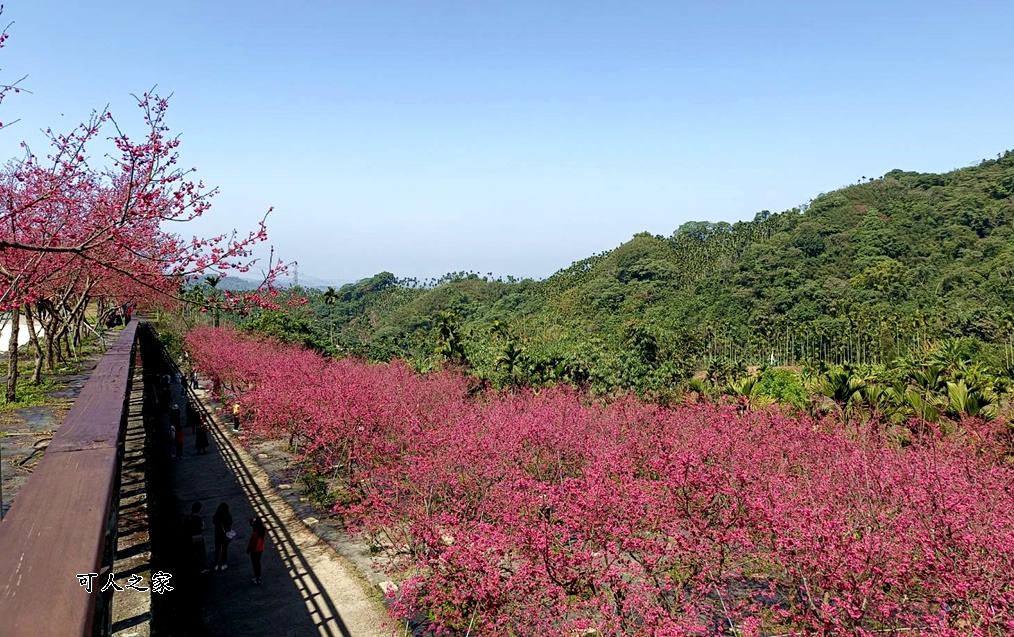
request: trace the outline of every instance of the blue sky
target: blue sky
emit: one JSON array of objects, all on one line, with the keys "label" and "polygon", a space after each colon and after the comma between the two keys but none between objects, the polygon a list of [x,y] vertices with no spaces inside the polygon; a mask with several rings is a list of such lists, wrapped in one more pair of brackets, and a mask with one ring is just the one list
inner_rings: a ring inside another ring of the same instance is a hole
[{"label": "blue sky", "polygon": [[138,129],[130,95],[155,86],[173,96],[168,122],[182,137],[181,160],[222,191],[208,217],[187,232],[204,234],[236,227],[250,229],[270,205],[269,234],[282,258],[299,261],[300,275],[337,280],[359,279],[382,270],[424,278],[462,269],[542,278],[584,256],[617,246],[639,230],[668,235],[687,220],[733,221],[794,207],[820,193],[893,169],[943,171],[977,162],[1014,146],[1014,36],[1014,2],[724,2],[342,1],[178,0],[159,4],[126,0],[6,0],[3,18],[14,22],[0,58],[0,77],[8,82],[27,74],[26,93],[9,96],[0,107],[0,121],[21,120],[0,134],[0,154],[16,156],[21,139],[40,150],[40,128],[67,129],[107,103],[126,129]]}]

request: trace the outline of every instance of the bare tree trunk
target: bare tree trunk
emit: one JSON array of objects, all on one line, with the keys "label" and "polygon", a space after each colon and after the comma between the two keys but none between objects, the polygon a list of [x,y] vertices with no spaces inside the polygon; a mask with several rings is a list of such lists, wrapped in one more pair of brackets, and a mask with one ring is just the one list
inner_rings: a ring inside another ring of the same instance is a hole
[{"label": "bare tree trunk", "polygon": [[41,383],[41,375],[44,357],[43,352],[35,326],[33,312],[31,303],[25,305],[26,322],[28,329],[30,338],[30,342],[36,354],[36,360],[32,376],[32,383],[37,385]]},{"label": "bare tree trunk", "polygon": [[65,322],[61,321],[59,329],[55,333],[53,339],[53,365],[50,369],[55,370],[56,366],[61,364],[66,360],[63,353],[63,348],[66,332],[67,334],[67,325]]},{"label": "bare tree trunk", "polygon": [[[45,335],[46,367],[49,371],[54,371],[56,366],[55,347],[54,348],[56,332],[48,328]],[[51,322],[51,326],[55,324],[55,322]]]},{"label": "bare tree trunk", "polygon": [[90,303],[90,296],[86,295],[78,313],[78,318],[76,326],[75,341],[75,348],[79,349],[82,343],[84,336],[84,325],[86,321],[86,315],[88,306]]},{"label": "bare tree trunk", "polygon": [[69,325],[65,325],[60,336],[62,336],[61,340],[63,345],[66,349],[66,357],[63,357],[62,350],[59,357],[62,362],[67,361],[69,362],[74,356],[71,346],[71,342],[70,329]]},{"label": "bare tree trunk", "polygon": [[56,343],[59,336],[59,329],[60,321],[59,312],[55,304],[48,303],[46,309],[46,320],[44,324],[44,334],[46,361],[46,369],[51,372],[55,370],[57,359]]},{"label": "bare tree trunk", "polygon": [[11,311],[11,333],[8,347],[8,376],[5,396],[7,403],[11,403],[16,402],[17,398],[16,390],[18,377],[18,342],[21,312],[19,305]]},{"label": "bare tree trunk", "polygon": [[66,343],[69,357],[75,360],[78,359],[77,351],[80,343],[80,320],[81,316],[76,310],[69,316],[70,326],[67,333]]}]

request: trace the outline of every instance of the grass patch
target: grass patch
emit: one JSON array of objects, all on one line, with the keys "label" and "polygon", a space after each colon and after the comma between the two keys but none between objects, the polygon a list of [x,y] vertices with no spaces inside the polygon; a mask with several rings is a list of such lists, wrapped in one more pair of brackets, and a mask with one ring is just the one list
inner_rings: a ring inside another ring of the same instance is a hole
[{"label": "grass patch", "polygon": [[[49,396],[48,394],[64,388],[67,384],[61,381],[61,377],[83,373],[85,368],[84,361],[94,355],[104,353],[105,349],[97,338],[92,337],[85,340],[78,348],[78,355],[76,360],[72,358],[60,362],[53,372],[43,372],[40,384],[32,384],[31,379],[35,364],[35,355],[26,344],[20,348],[18,366],[17,401],[8,403],[4,397],[5,385],[0,388],[0,412],[11,412],[21,408],[65,403],[66,399]],[[7,356],[6,351],[0,358],[0,376],[6,376],[7,368]]]},{"label": "grass patch", "polygon": [[17,383],[17,400],[12,403],[4,401],[0,406],[0,412],[8,412],[25,407],[33,407],[64,402],[64,399],[51,397],[49,393],[62,388],[62,385],[44,376],[41,383],[37,385],[32,384],[28,381]]},{"label": "grass patch", "polygon": [[336,495],[329,488],[328,480],[316,472],[309,470],[304,470],[299,477],[304,493],[316,507],[323,509],[329,508],[335,501]]}]

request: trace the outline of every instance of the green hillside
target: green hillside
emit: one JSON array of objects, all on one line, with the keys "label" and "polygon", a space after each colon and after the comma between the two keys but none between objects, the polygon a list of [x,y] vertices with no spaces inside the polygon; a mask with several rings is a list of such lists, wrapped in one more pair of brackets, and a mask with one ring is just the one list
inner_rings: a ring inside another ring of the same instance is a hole
[{"label": "green hillside", "polygon": [[613,250],[577,262],[544,280],[490,280],[473,273],[456,273],[426,284],[384,273],[328,293],[308,291],[311,302],[289,317],[260,316],[261,327],[338,353],[362,355],[375,360],[404,356],[423,368],[443,360],[458,361],[494,383],[588,380],[603,387],[631,386],[646,390],[666,386],[716,364],[882,363],[923,350],[932,342],[953,338],[969,354],[998,366],[1010,364],[1014,311],[1014,151],[977,165],[937,175],[897,170],[815,198],[807,206],[778,213],[761,212],[751,221],[734,223],[687,222],[668,237],[641,233]]}]

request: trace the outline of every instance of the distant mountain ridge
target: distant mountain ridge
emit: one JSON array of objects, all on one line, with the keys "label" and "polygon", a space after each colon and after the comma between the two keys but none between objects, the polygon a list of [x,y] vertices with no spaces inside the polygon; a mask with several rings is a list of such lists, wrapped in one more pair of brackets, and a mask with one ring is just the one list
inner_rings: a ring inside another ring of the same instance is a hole
[{"label": "distant mountain ridge", "polygon": [[809,204],[779,213],[759,212],[753,220],[734,223],[687,222],[669,236],[641,233],[616,248],[576,262],[544,280],[501,281],[465,272],[430,287],[386,273],[341,288],[329,298],[312,299],[310,324],[319,322],[320,340],[376,360],[398,357],[421,360],[432,355],[440,330],[455,334],[470,362],[494,375],[516,363],[516,351],[508,358],[498,347],[513,343],[528,361],[605,367],[625,375],[630,365],[603,366],[602,361],[638,353],[642,364],[654,370],[667,364],[698,370],[705,361],[728,360],[754,364],[811,360],[862,363],[885,361],[921,351],[929,340],[964,338],[1000,365],[1014,357],[1014,151],[976,165],[940,174],[896,170],[814,198]]},{"label": "distant mountain ridge", "polygon": [[[356,281],[349,279],[325,279],[300,273],[298,277],[298,285],[304,288],[325,290],[329,287],[339,288]],[[217,286],[219,290],[234,291],[246,291],[256,289],[262,281],[235,276],[226,276],[221,279]],[[290,275],[279,278],[276,282],[277,287],[289,288],[295,286],[295,276]]]}]

